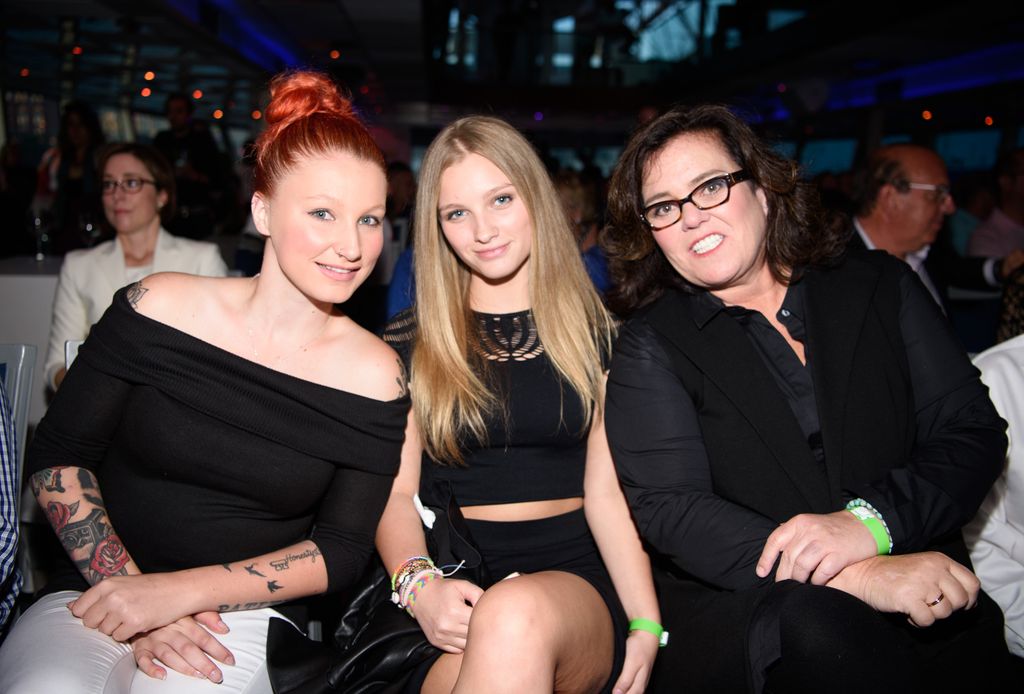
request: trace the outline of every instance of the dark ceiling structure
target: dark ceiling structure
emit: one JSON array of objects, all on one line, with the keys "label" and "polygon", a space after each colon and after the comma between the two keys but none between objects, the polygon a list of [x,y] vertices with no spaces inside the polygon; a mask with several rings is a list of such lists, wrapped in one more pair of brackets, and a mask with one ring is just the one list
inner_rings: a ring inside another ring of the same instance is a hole
[{"label": "dark ceiling structure", "polygon": [[140,0],[5,0],[0,11],[2,29],[0,87],[7,93],[32,93],[60,103],[76,98],[158,116],[168,92],[193,94],[200,114],[240,128],[251,128],[264,100],[267,77],[284,68],[310,66],[328,70],[349,88],[361,112],[384,127],[406,129],[417,140],[464,111],[493,111],[542,136],[595,142],[623,136],[643,109],[660,109],[672,103],[713,100],[732,103],[784,139],[836,133],[877,140],[887,133],[970,127],[1020,128],[1022,121],[1020,95],[1024,80],[1024,3],[876,2],[729,0]]}]

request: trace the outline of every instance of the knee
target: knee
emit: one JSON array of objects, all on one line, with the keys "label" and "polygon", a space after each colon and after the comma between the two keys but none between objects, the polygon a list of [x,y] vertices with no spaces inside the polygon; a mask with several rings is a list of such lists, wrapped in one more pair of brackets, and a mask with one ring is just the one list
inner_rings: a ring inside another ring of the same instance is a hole
[{"label": "knee", "polygon": [[485,592],[473,609],[470,621],[470,637],[475,640],[492,639],[507,643],[517,643],[541,645],[545,634],[551,633],[547,626],[552,609],[544,595],[528,581],[517,579],[499,583]]},{"label": "knee", "polygon": [[816,660],[835,658],[838,653],[847,652],[859,634],[870,633],[878,617],[872,608],[856,598],[845,593],[828,587],[811,585],[802,585],[793,588],[782,602],[780,612],[780,634],[784,649],[788,657],[799,657]]}]

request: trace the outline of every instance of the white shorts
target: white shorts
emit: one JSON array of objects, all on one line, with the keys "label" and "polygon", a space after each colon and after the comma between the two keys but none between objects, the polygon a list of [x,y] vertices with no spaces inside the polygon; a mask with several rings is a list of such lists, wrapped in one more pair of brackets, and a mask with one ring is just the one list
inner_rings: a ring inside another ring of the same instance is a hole
[{"label": "white shorts", "polygon": [[137,669],[131,647],[82,624],[65,606],[82,594],[77,591],[62,591],[42,597],[17,620],[0,649],[0,694],[43,694],[71,692],[85,694],[188,694],[204,692],[208,694],[273,694],[266,668],[266,637],[270,618],[282,616],[271,608],[220,614],[231,631],[225,635],[213,634],[233,655],[236,664],[231,666],[215,661],[223,676],[222,684],[183,675],[168,668],[166,680],[153,679]]}]

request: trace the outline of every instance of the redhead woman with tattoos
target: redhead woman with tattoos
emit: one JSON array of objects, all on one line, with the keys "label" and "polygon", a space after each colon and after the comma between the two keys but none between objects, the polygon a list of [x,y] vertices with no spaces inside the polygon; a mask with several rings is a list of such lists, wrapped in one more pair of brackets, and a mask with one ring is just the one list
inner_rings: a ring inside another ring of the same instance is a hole
[{"label": "redhead woman with tattoos", "polygon": [[0,692],[271,692],[266,670],[266,632],[272,615],[298,620],[301,598],[344,588],[361,574],[397,468],[409,401],[396,353],[337,309],[369,275],[381,249],[386,187],[383,156],[349,105],[325,76],[299,71],[272,81],[266,131],[259,138],[252,207],[255,224],[268,239],[261,273],[255,277],[218,279],[159,273],[118,292],[110,309],[93,329],[36,434],[25,471],[71,562],[13,628],[0,653]]}]

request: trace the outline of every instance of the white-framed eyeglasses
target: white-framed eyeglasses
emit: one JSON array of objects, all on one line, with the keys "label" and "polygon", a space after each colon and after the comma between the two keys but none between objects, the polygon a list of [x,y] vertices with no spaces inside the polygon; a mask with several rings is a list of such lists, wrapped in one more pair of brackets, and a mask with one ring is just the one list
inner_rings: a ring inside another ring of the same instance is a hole
[{"label": "white-framed eyeglasses", "polygon": [[928,191],[932,194],[930,196],[934,202],[944,202],[947,198],[951,197],[951,187],[947,184],[935,184],[898,180],[892,183],[900,192],[907,193],[910,189]]}]

